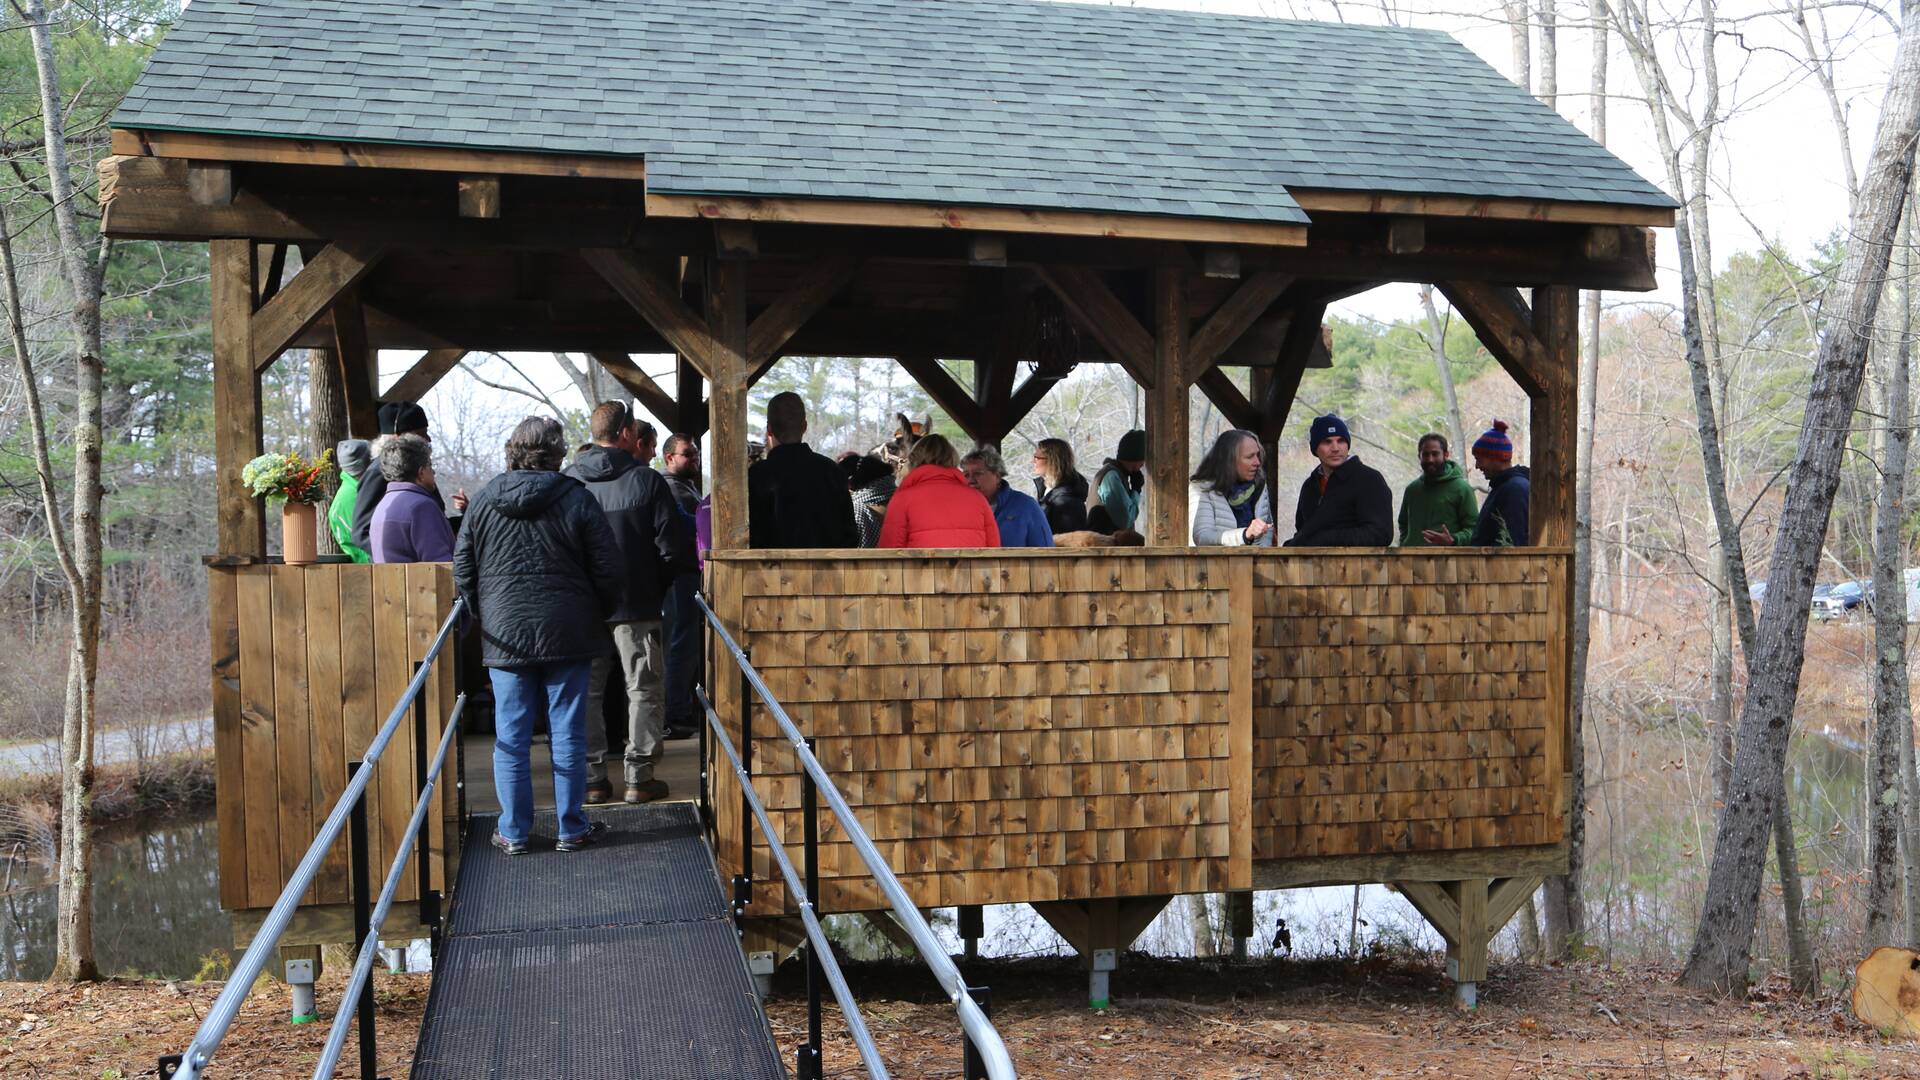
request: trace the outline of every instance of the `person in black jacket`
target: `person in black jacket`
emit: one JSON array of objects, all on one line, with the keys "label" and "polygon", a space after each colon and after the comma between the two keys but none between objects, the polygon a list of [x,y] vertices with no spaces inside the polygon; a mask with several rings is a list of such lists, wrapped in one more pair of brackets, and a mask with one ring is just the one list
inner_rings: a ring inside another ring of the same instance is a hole
[{"label": "person in black jacket", "polygon": [[796,394],[784,391],[769,400],[766,416],[767,456],[748,470],[750,545],[755,548],[859,548],[859,539],[845,475],[836,462],[811,450],[803,441],[807,425],[804,401]]},{"label": "person in black jacket", "polygon": [[[593,444],[577,454],[567,474],[583,482],[604,511],[626,566],[626,586],[614,610],[607,617],[626,694],[627,744],[624,760],[624,801],[633,805],[666,797],[669,786],[653,777],[665,731],[662,599],[673,579],[696,569],[691,521],[679,508],[665,479],[633,456],[639,435],[634,417],[625,402],[602,402],[590,416]],[[612,661],[604,657],[595,660],[588,695],[587,801],[603,801],[611,795],[605,763],[608,748],[606,725],[595,721],[600,717]]]},{"label": "person in black jacket", "polygon": [[[371,552],[371,529],[372,517],[387,489],[387,481],[377,467],[367,471],[361,478],[352,513],[351,536],[354,546],[363,551]],[[409,402],[390,402],[381,405],[378,412],[381,436],[371,447],[372,458],[377,461],[387,437],[395,435],[415,435],[431,443],[426,413],[419,405]],[[451,497],[454,508],[453,520],[457,521],[470,504],[467,494],[462,489]],[[428,492],[444,512],[445,503],[436,487]]]},{"label": "person in black jacket", "polygon": [[1071,446],[1062,439],[1047,438],[1038,441],[1033,458],[1035,497],[1040,504],[1054,536],[1088,530],[1087,504],[1090,488],[1087,479],[1077,471]]},{"label": "person in black jacket", "polygon": [[[705,725],[692,692],[699,673],[703,670],[705,619],[693,600],[701,587],[697,554],[694,562],[671,580],[662,602],[662,630],[666,641],[665,664],[665,707],[666,739],[673,740],[692,737]],[[697,439],[677,432],[668,437],[663,446],[663,478],[685,518],[690,536],[693,532],[696,515],[701,498],[701,452]]]},{"label": "person in black jacket", "polygon": [[1316,418],[1309,431],[1309,445],[1320,464],[1302,484],[1296,510],[1296,532],[1285,546],[1340,547],[1388,546],[1392,542],[1394,525],[1391,490],[1383,476],[1350,453],[1349,428],[1339,416],[1329,415]]},{"label": "person in black jacket", "polygon": [[603,620],[617,613],[627,593],[627,571],[606,515],[582,483],[557,472],[566,452],[560,423],[545,417],[527,417],[506,442],[506,472],[490,481],[473,501],[456,544],[453,562],[455,587],[479,621],[483,658],[495,695],[494,783],[502,809],[491,842],[511,855],[527,851],[533,804],[528,745],[541,712],[549,719],[558,825],[557,850],[572,852],[605,830],[604,822],[589,822],[584,813],[587,690],[592,665],[609,650]]}]

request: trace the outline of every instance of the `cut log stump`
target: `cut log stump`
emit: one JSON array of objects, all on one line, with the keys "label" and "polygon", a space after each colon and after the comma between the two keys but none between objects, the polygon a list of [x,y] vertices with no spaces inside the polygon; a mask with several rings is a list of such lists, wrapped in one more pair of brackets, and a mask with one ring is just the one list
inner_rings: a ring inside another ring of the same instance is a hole
[{"label": "cut log stump", "polygon": [[1852,1001],[1854,1013],[1862,1022],[1889,1036],[1912,1038],[1920,1037],[1920,952],[1899,947],[1883,946],[1873,950],[1856,968]]}]

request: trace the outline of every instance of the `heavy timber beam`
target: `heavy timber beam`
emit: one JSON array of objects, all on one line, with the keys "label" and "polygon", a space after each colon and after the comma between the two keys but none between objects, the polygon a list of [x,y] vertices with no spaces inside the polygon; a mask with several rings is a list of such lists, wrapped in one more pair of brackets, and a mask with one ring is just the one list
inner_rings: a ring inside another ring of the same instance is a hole
[{"label": "heavy timber beam", "polygon": [[464,348],[430,350],[401,376],[381,398],[382,401],[416,402],[445,376],[453,370],[468,353]]},{"label": "heavy timber beam", "polygon": [[[261,242],[308,242],[355,235],[377,236],[399,245],[443,249],[573,250],[610,244],[647,251],[702,255],[714,248],[711,222],[649,219],[614,182],[513,178],[510,182],[550,185],[513,198],[513,212],[495,220],[461,218],[445,191],[445,175],[309,166],[250,165],[229,206],[202,206],[192,199],[186,160],[119,156],[100,165],[105,234],[124,239],[252,238]],[[1517,285],[1560,284],[1611,291],[1646,291],[1657,287],[1651,230],[1643,227],[1429,219],[1424,248],[1410,255],[1389,251],[1385,216],[1327,213],[1314,224],[1309,248],[1237,248],[1245,271],[1273,270],[1320,278],[1421,282],[1462,277]],[[853,226],[760,225],[755,238],[762,258],[886,257],[966,263],[967,244],[950,232]],[[1007,263],[1142,269],[1197,261],[1189,246],[1122,238],[1006,234]],[[357,188],[333,181],[334,177],[356,180]]]},{"label": "heavy timber beam", "polygon": [[749,384],[757,382],[776,361],[782,348],[805,323],[851,282],[859,266],[859,260],[850,257],[836,256],[825,259],[809,269],[802,278],[756,317],[748,330],[747,345],[748,374]]},{"label": "heavy timber beam", "polygon": [[1475,332],[1481,342],[1530,398],[1543,393],[1555,382],[1554,362],[1534,330],[1531,310],[1517,289],[1474,281],[1451,280],[1435,283]]},{"label": "heavy timber beam", "polygon": [[1190,379],[1195,379],[1214,366],[1217,361],[1273,304],[1294,281],[1292,275],[1266,270],[1245,281],[1191,336],[1187,373]]},{"label": "heavy timber beam", "polygon": [[595,351],[591,355],[650,413],[664,425],[672,426],[678,414],[680,404],[637,365],[628,354],[610,351]]},{"label": "heavy timber beam", "polygon": [[991,441],[985,416],[979,403],[946,372],[937,359],[922,355],[904,354],[898,357],[898,362],[927,394],[937,404],[977,443]]},{"label": "heavy timber beam", "polygon": [[261,557],[267,553],[261,501],[249,496],[241,480],[241,468],[260,452],[263,441],[259,371],[253,360],[252,332],[256,269],[254,244],[247,240],[216,240],[210,244],[210,291],[214,372],[213,387],[216,463],[216,512],[219,555]]},{"label": "heavy timber beam", "polygon": [[[685,304],[674,287],[643,264],[633,252],[622,249],[590,248],[582,251],[582,257],[681,355],[685,357],[710,381],[717,383],[714,357],[721,348],[709,323]],[[734,350],[744,365],[746,358],[744,311],[745,295],[736,297],[741,313],[741,339]]]},{"label": "heavy timber beam", "polygon": [[302,333],[315,323],[340,297],[343,292],[358,283],[387,254],[388,246],[382,241],[356,239],[339,241],[327,246],[302,268],[292,281],[281,288],[252,315],[251,339],[252,361],[257,371],[263,371]]}]

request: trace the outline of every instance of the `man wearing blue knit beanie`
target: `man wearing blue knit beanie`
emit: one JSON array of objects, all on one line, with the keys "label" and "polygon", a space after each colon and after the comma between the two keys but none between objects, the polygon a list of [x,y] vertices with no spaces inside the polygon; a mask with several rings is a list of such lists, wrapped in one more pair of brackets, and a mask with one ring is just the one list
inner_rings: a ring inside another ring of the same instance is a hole
[{"label": "man wearing blue knit beanie", "polygon": [[[1528,467],[1512,465],[1514,450],[1506,422],[1494,418],[1491,427],[1473,444],[1472,451],[1476,469],[1486,476],[1490,486],[1489,494],[1480,509],[1475,531],[1466,544],[1473,546],[1526,546],[1529,542],[1530,477]],[[1453,543],[1452,537],[1442,541],[1430,535],[1429,540],[1443,545]]]},{"label": "man wearing blue knit beanie", "polygon": [[1316,547],[1386,547],[1393,541],[1392,493],[1383,476],[1351,454],[1349,430],[1343,419],[1330,414],[1314,419],[1308,435],[1309,447],[1320,463],[1302,484],[1296,511],[1296,532],[1285,546]]}]

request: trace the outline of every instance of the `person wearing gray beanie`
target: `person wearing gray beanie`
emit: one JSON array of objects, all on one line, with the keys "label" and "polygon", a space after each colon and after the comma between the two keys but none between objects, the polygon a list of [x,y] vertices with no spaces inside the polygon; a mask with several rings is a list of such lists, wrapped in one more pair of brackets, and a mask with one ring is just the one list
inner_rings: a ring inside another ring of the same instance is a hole
[{"label": "person wearing gray beanie", "polygon": [[352,542],[352,527],[354,507],[359,493],[360,481],[372,465],[371,445],[366,439],[348,439],[337,442],[335,454],[340,472],[340,485],[328,509],[327,520],[329,530],[340,549],[356,563],[371,562],[370,553]]}]

